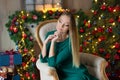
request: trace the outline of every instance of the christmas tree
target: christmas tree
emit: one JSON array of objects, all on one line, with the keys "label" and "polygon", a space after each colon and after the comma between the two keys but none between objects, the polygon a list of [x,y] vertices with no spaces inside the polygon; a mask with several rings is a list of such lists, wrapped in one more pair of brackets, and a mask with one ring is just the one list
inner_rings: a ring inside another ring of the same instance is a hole
[{"label": "christmas tree", "polygon": [[110,80],[120,80],[120,0],[93,0],[93,2],[91,10],[92,13],[90,18],[89,20],[85,20],[84,23],[85,26],[81,26],[79,31],[80,33],[80,51],[90,53],[103,57],[108,61],[108,65],[106,69],[107,75],[108,76]]}]

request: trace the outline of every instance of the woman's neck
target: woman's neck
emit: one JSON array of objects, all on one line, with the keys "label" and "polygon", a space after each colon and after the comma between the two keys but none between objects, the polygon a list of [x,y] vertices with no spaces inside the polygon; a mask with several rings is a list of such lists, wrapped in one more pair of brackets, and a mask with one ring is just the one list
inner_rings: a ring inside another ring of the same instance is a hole
[{"label": "woman's neck", "polygon": [[58,40],[57,41],[57,42],[61,42],[68,38],[68,34],[62,34],[61,38]]}]

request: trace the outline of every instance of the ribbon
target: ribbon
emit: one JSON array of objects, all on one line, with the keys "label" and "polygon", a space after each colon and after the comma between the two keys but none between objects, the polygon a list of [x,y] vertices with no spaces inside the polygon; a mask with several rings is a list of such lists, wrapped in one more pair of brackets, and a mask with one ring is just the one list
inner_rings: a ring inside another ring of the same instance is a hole
[{"label": "ribbon", "polygon": [[4,52],[6,53],[4,54],[8,54],[10,59],[9,62],[11,67],[12,66],[14,65],[14,57],[15,51],[14,53],[13,49],[9,51]]}]

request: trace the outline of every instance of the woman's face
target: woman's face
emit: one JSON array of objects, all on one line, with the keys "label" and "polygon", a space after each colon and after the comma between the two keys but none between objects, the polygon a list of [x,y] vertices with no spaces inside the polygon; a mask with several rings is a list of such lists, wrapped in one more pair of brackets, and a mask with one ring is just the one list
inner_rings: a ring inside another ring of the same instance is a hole
[{"label": "woman's face", "polygon": [[58,20],[58,22],[56,28],[57,31],[64,34],[68,33],[70,25],[70,17],[65,15],[62,15]]}]

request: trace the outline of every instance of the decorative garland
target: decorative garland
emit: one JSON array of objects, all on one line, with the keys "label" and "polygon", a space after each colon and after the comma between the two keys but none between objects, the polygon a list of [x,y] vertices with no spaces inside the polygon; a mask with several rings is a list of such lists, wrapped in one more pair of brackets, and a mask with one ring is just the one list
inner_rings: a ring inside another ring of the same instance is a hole
[{"label": "decorative garland", "polygon": [[[11,39],[12,40],[14,41],[17,47],[16,48],[22,55],[23,63],[22,61],[22,66],[17,66],[17,70],[21,77],[21,80],[39,80],[37,76],[36,71],[35,65],[36,59],[35,52],[33,48],[34,44],[34,40],[32,35],[28,28],[29,27],[25,25],[28,24],[29,22],[29,24],[33,23],[37,24],[42,21],[52,19],[57,19],[60,15],[63,12],[61,11],[57,11],[59,10],[55,11],[50,10],[46,12],[40,11],[41,12],[35,11],[28,12],[24,11],[16,11],[14,15],[9,16],[9,20],[6,25],[7,29],[8,29],[9,35]],[[76,19],[78,24],[78,26],[84,26],[84,22],[83,21],[88,17],[81,11],[83,10],[81,10],[76,13],[75,14]],[[82,18],[79,18],[80,17]]]}]

